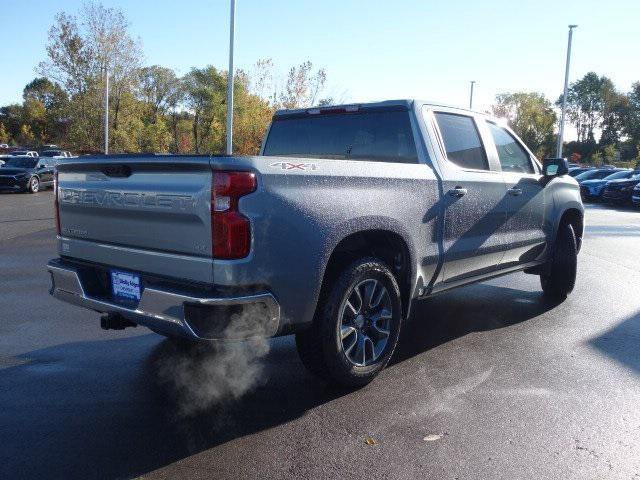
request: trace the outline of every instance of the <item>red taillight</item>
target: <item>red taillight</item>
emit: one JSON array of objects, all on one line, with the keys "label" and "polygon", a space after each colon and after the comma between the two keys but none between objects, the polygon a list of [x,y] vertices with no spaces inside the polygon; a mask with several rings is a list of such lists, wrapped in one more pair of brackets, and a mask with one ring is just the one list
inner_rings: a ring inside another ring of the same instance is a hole
[{"label": "red taillight", "polygon": [[54,201],[55,217],[57,230],[57,234],[61,236],[60,217],[59,210],[58,187],[58,173],[57,168],[54,172]]},{"label": "red taillight", "polygon": [[214,171],[212,179],[211,213],[212,231],[212,249],[214,258],[225,259],[234,259],[246,257],[250,252],[251,236],[249,219],[242,215],[238,209],[238,202],[240,197],[256,190],[256,181],[255,174],[247,172]]}]

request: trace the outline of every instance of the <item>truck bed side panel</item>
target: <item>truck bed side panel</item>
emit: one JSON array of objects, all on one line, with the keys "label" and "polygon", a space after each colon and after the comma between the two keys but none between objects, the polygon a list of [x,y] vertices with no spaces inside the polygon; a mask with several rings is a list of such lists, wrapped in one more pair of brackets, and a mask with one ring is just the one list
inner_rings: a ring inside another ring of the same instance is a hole
[{"label": "truck bed side panel", "polygon": [[[240,157],[226,163],[225,159],[214,158],[214,168],[227,169],[233,166],[254,169],[258,175],[258,190],[240,200],[241,211],[252,219],[253,246],[251,255],[241,261],[214,261],[214,275],[217,285],[230,285],[263,283],[271,288],[282,308],[282,320],[284,324],[308,323],[312,320],[326,264],[335,246],[351,233],[368,230],[387,230],[398,234],[405,240],[412,256],[412,281],[427,284],[432,278],[438,259],[436,224],[438,213],[439,197],[436,178],[430,166],[419,164],[270,157]],[[300,167],[291,169],[291,163]]]}]

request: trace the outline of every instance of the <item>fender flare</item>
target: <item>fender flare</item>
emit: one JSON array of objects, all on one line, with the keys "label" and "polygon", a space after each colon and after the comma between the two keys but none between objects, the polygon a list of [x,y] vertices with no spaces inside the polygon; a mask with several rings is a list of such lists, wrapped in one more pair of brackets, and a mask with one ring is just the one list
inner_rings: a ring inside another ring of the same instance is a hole
[{"label": "fender flare", "polygon": [[408,276],[409,282],[407,296],[407,305],[404,309],[408,317],[419,279],[417,278],[416,247],[411,237],[405,227],[398,221],[392,218],[381,216],[366,216],[347,220],[336,225],[327,236],[323,246],[321,258],[320,276],[321,280],[320,285],[324,284],[327,266],[332,255],[339,244],[348,237],[355,234],[373,231],[387,231],[398,236],[406,244],[408,258],[407,260]]}]

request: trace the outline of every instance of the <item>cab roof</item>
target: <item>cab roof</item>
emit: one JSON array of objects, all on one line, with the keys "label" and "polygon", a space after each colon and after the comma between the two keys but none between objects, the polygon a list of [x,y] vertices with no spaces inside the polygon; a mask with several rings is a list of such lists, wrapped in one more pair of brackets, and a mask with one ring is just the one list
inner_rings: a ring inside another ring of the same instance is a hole
[{"label": "cab roof", "polygon": [[284,109],[278,110],[274,113],[274,117],[279,117],[302,116],[312,114],[318,114],[343,113],[359,111],[401,110],[409,110],[413,108],[414,104],[425,105],[437,107],[445,107],[475,114],[487,115],[485,113],[476,111],[457,106],[447,104],[443,102],[418,100],[419,99],[399,99],[395,100],[389,100],[377,102],[370,102],[341,104],[294,109]]}]

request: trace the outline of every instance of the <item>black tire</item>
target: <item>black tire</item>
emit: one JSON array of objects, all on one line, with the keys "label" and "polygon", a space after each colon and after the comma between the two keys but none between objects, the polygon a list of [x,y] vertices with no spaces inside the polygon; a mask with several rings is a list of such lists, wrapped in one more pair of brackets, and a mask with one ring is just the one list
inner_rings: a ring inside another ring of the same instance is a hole
[{"label": "black tire", "polygon": [[30,193],[37,193],[40,189],[40,182],[38,177],[34,176],[29,179],[27,186],[27,192]]},{"label": "black tire", "polygon": [[[296,345],[302,362],[309,371],[332,384],[349,388],[357,388],[366,385],[388,364],[397,345],[402,321],[402,310],[400,290],[396,279],[387,266],[377,258],[364,258],[351,263],[326,290],[326,294],[320,299],[312,327],[296,334]],[[347,306],[358,297],[360,301],[358,312]],[[343,331],[352,332],[343,338]],[[350,348],[345,346],[343,342],[352,343]]]},{"label": "black tire", "polygon": [[540,275],[542,289],[545,295],[549,298],[556,301],[562,301],[571,293],[575,285],[576,274],[577,270],[577,248],[575,234],[572,226],[568,223],[564,223],[559,226],[557,234],[552,257],[544,273]]}]

